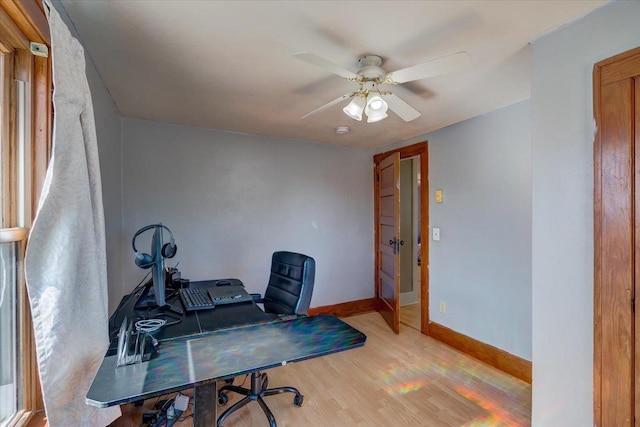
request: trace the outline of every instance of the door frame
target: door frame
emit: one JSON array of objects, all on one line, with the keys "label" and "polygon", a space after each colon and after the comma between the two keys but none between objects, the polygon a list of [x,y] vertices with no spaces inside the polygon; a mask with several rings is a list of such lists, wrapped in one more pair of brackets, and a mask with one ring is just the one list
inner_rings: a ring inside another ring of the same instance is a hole
[{"label": "door frame", "polygon": [[[632,313],[631,333],[636,335],[631,349],[633,366],[632,390],[639,376],[638,333],[640,316],[634,314],[634,300],[638,285],[634,284],[636,289],[631,289],[629,304],[620,303],[621,313],[611,313],[607,308],[603,309],[603,304],[613,299],[610,283],[603,277],[605,265],[602,258],[604,254],[611,250],[609,236],[603,226],[605,220],[604,211],[605,196],[612,197],[623,197],[621,193],[612,194],[616,190],[605,186],[603,175],[607,170],[602,131],[603,113],[600,107],[604,101],[602,91],[603,85],[636,76],[640,67],[640,48],[636,48],[596,63],[593,70],[593,104],[596,129],[594,144],[594,300],[594,332],[593,399],[594,425],[598,426],[602,425],[604,413],[610,411],[620,396],[612,396],[610,391],[603,388],[604,366],[616,367],[621,361],[613,359],[603,363],[603,351],[605,343],[604,334],[610,335],[612,331],[604,329],[612,323],[609,319],[622,315],[622,311]],[[631,222],[629,229],[629,241],[632,266],[628,266],[632,275],[637,276],[640,272],[638,266],[638,234],[636,221],[637,207],[633,205],[638,198],[635,194],[640,190],[638,183],[638,155],[631,141],[629,156],[631,174],[629,183],[631,195],[630,202]],[[637,418],[640,411],[639,402],[631,403],[631,410]],[[639,129],[631,129],[637,142],[640,137]],[[615,218],[609,218],[609,221],[626,221],[620,215]],[[638,120],[638,110],[629,120]],[[622,298],[618,295],[616,302],[620,302]]]},{"label": "door frame", "polygon": [[[379,162],[393,153],[400,153],[400,160],[418,156],[420,167],[420,234],[421,238],[420,295],[421,332],[426,335],[430,335],[429,330],[429,244],[430,240],[429,227],[429,192],[428,169],[428,140],[414,144],[377,154],[373,156],[374,166],[373,176],[374,202],[378,199],[378,189],[376,184]],[[374,203],[374,242],[375,248],[374,277],[374,287],[376,306],[378,308],[379,298],[377,284],[379,280],[378,274],[379,258],[377,245],[379,232],[378,227],[379,212],[377,203]]]}]

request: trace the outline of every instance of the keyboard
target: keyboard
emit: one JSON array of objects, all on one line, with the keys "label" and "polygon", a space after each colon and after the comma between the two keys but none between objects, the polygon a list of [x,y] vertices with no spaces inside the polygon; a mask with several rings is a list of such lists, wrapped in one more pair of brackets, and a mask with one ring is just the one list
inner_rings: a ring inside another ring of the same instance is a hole
[{"label": "keyboard", "polygon": [[189,287],[191,288],[185,288],[179,289],[179,296],[187,312],[199,310],[214,309],[215,305],[208,293],[206,288]]}]

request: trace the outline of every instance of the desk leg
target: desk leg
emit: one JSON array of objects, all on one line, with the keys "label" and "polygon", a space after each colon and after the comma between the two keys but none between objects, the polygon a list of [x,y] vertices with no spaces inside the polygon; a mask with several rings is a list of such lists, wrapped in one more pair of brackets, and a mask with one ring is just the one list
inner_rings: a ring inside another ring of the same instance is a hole
[{"label": "desk leg", "polygon": [[194,400],[193,415],[194,413],[193,424],[194,427],[212,427],[216,426],[217,418],[217,383],[213,382],[205,385],[195,386],[194,395]]}]

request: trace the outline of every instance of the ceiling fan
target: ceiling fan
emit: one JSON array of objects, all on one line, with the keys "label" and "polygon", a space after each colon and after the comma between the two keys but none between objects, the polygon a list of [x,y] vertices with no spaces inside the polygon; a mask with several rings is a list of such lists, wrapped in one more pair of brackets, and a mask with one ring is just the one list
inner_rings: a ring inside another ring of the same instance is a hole
[{"label": "ceiling fan", "polygon": [[406,122],[412,121],[422,114],[396,95],[388,91],[380,90],[379,86],[385,84],[396,85],[412,81],[463,70],[471,64],[470,56],[465,52],[460,52],[434,59],[425,63],[387,73],[381,66],[382,57],[374,55],[366,55],[358,58],[358,70],[353,72],[342,67],[313,53],[307,52],[302,52],[293,55],[297,58],[329,71],[348,80],[359,84],[358,90],[347,93],[303,116],[305,118],[335,105],[346,99],[353,99],[343,110],[347,115],[358,121],[362,120],[363,111],[367,116],[367,122],[371,123],[379,121],[387,117],[387,110],[390,109]]}]

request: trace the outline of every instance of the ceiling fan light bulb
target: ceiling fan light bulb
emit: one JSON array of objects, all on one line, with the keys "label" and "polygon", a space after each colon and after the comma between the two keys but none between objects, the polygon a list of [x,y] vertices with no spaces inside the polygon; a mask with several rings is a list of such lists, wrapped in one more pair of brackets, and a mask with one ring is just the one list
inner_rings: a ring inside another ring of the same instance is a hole
[{"label": "ceiling fan light bulb", "polygon": [[368,100],[365,112],[368,118],[367,121],[369,123],[373,123],[382,120],[387,117],[387,113],[388,105],[379,95],[375,95]]},{"label": "ceiling fan light bulb", "polygon": [[366,108],[368,109],[366,110],[381,111],[386,112],[388,105],[382,98],[382,97],[378,95],[374,95],[368,99]]},{"label": "ceiling fan light bulb", "polygon": [[388,117],[387,113],[386,112],[382,112],[381,114],[368,115],[367,122],[368,123],[372,123],[380,121]]},{"label": "ceiling fan light bulb", "polygon": [[369,105],[371,109],[376,110],[377,110],[381,109],[383,105],[383,101],[378,97],[374,97],[370,103]]},{"label": "ceiling fan light bulb", "polygon": [[362,120],[362,115],[364,108],[365,100],[357,95],[343,110],[345,114],[354,119],[360,121]]}]

